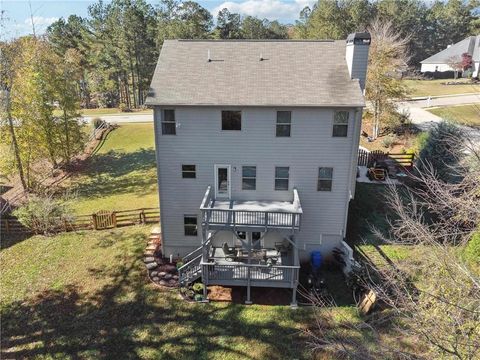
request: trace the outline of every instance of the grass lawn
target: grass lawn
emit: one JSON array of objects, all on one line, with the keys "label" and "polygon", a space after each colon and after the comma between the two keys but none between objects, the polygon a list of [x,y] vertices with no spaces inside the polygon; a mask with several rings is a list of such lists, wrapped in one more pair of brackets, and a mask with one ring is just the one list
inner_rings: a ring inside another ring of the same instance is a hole
[{"label": "grass lawn", "polygon": [[[95,231],[62,234],[52,237],[35,236],[17,243],[4,241],[0,256],[0,268],[2,275],[0,279],[2,328],[2,358],[74,359],[131,359],[301,359],[310,357],[302,330],[312,325],[312,308],[291,309],[287,306],[243,305],[227,303],[191,304],[180,299],[177,290],[161,290],[147,281],[142,255],[150,227],[137,226],[109,231]],[[335,308],[339,323],[347,318],[355,322],[356,314],[352,307]],[[370,338],[365,335],[365,347]],[[339,324],[332,323],[332,328]]]},{"label": "grass lawn", "polygon": [[[468,82],[470,81],[465,79],[466,85],[441,85],[448,81],[453,81],[453,79],[437,79],[435,80],[403,80],[404,84],[406,84],[410,90],[410,97],[428,96],[451,95],[455,94],[472,93],[480,93],[480,85],[474,85]],[[456,81],[462,81],[461,79]]]},{"label": "grass lawn", "polygon": [[480,126],[480,104],[473,104],[469,105],[461,105],[457,106],[443,107],[428,109],[428,111],[436,115],[448,120],[465,125],[472,126]]},{"label": "grass lawn", "polygon": [[73,178],[66,186],[76,194],[77,198],[72,203],[72,207],[77,214],[89,214],[101,210],[124,210],[145,207],[158,207],[158,199],[153,123],[125,123],[110,133],[98,152],[90,159],[85,169]]}]

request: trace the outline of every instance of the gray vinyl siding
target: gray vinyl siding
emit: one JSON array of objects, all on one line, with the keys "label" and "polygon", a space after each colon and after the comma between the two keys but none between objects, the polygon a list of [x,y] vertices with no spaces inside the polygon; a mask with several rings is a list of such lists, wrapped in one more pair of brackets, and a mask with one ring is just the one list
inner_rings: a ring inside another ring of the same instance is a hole
[{"label": "gray vinyl siding", "polygon": [[[161,135],[161,126],[156,126],[156,137],[162,231],[165,255],[183,255],[201,245],[201,235],[200,228],[197,237],[184,237],[183,214],[199,214],[199,207],[208,184],[214,186],[214,164],[231,165],[232,198],[242,200],[269,200],[292,201],[292,188],[297,187],[303,210],[302,227],[297,237],[302,250],[320,249],[327,252],[343,238],[347,212],[354,176],[352,156],[357,153],[358,142],[353,139],[358,130],[359,123],[354,118],[354,108],[350,111],[348,137],[332,137],[333,109],[317,108],[272,108],[176,107],[175,112],[177,126],[176,135]],[[222,109],[242,110],[242,131],[221,131],[221,113]],[[292,110],[291,137],[276,137],[276,110]],[[318,167],[334,167],[332,192],[317,192]],[[289,191],[274,191],[275,166],[286,166],[290,168]],[[242,165],[256,166],[256,190],[242,190]],[[183,179],[181,169],[181,164],[196,164],[196,179]],[[161,108],[156,107],[154,116],[157,124],[161,121]]]}]

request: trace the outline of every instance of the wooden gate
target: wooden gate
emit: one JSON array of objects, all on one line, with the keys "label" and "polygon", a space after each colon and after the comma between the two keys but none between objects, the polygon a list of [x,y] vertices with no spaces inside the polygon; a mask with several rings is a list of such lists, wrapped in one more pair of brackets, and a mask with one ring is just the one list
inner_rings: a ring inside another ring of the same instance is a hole
[{"label": "wooden gate", "polygon": [[115,212],[108,211],[104,210],[101,210],[94,214],[93,213],[93,218],[94,228],[97,230],[112,228],[116,227],[116,216]]}]

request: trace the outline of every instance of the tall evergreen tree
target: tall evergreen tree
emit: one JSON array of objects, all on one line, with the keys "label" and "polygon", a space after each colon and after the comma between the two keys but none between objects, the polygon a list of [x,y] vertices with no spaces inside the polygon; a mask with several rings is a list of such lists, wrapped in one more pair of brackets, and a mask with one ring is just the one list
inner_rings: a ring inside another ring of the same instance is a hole
[{"label": "tall evergreen tree", "polygon": [[224,39],[242,39],[241,19],[240,14],[235,13],[231,13],[227,8],[225,8],[218,12],[217,19],[217,25],[215,30],[215,34],[217,38]]}]

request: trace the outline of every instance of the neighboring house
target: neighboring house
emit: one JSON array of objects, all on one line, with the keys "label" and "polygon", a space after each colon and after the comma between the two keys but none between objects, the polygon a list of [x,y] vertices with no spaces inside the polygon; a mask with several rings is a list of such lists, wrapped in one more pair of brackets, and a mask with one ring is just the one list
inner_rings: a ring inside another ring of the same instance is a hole
[{"label": "neighboring house", "polygon": [[477,77],[479,75],[480,59],[480,35],[475,36],[470,36],[459,42],[449,46],[445,49],[430,57],[422,61],[421,62],[421,72],[424,73],[429,72],[433,73],[437,72],[456,71],[450,65],[453,59],[459,62],[462,60],[462,54],[467,53],[472,56],[473,70],[473,77]]},{"label": "neighboring house", "polygon": [[247,286],[247,301],[250,302],[250,286],[292,287],[294,304],[300,261],[309,259],[311,251],[320,251],[326,257],[345,237],[349,202],[354,196],[359,142],[370,36],[367,32],[349,35],[347,41],[235,40],[226,41],[204,40],[168,40],[164,42],[152,82],[147,104],[154,108],[156,147],[160,200],[163,255],[181,257],[186,264],[180,271],[180,280],[184,284],[195,280],[201,276],[204,284]]}]

